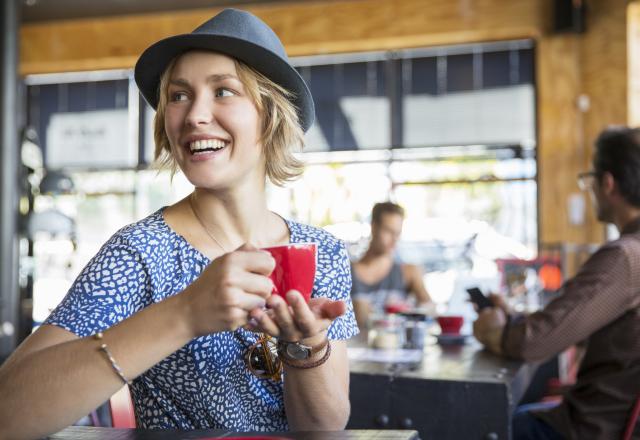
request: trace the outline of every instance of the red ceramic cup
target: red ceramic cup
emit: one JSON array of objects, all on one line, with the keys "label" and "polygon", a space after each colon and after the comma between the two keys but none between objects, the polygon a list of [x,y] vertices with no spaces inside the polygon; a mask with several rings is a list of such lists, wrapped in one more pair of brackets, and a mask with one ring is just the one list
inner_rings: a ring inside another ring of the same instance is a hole
[{"label": "red ceramic cup", "polygon": [[276,265],[270,277],[274,285],[273,294],[277,294],[286,300],[285,294],[291,290],[296,290],[300,292],[307,303],[310,299],[314,282],[316,267],[316,250],[317,248],[315,243],[295,243],[293,244],[264,248],[263,250],[269,251],[275,260]]},{"label": "red ceramic cup", "polygon": [[457,315],[453,315],[449,316],[440,316],[436,318],[441,329],[441,334],[459,334],[462,326],[464,322],[464,317]]},{"label": "red ceramic cup", "polygon": [[410,308],[408,304],[400,302],[395,302],[391,303],[387,303],[384,307],[385,313],[392,314],[405,312],[409,310]]}]

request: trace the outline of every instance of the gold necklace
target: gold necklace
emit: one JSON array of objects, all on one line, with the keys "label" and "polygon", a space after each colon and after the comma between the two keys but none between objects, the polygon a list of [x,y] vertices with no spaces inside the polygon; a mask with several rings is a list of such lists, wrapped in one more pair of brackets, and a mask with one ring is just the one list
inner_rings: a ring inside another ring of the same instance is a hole
[{"label": "gold necklace", "polygon": [[209,230],[198,214],[194,204],[193,200],[195,193],[192,193],[189,197],[189,204],[194,215],[199,223],[205,231],[206,233],[212,240],[223,252],[223,253],[227,253],[227,251],[220,243],[216,238],[214,234]]}]

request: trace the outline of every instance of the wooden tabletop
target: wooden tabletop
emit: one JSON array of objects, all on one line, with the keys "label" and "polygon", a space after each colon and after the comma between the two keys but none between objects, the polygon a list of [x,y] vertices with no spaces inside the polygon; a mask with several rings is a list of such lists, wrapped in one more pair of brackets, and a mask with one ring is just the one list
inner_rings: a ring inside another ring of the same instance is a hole
[{"label": "wooden tabletop", "polygon": [[273,440],[281,439],[296,440],[418,440],[418,433],[413,430],[357,430],[310,432],[260,433],[240,433],[223,430],[159,430],[137,429],[124,429],[72,426],[46,438],[60,440],[158,440],[181,439],[214,439],[240,437],[245,437],[249,440],[251,436],[273,438]]},{"label": "wooden tabletop", "polygon": [[[463,345],[442,345],[437,342],[436,335],[430,335],[425,342],[424,351],[416,353],[417,362],[387,362],[389,358],[381,353],[379,357],[370,350],[365,352],[362,337],[349,341],[351,378],[350,385],[351,414],[347,428],[352,429],[372,428],[377,429],[416,429],[422,439],[453,440],[471,438],[510,438],[510,428],[512,411],[524,394],[538,365],[511,360],[490,353],[470,335]],[[460,414],[464,414],[464,423],[460,423]]]},{"label": "wooden tabletop", "polygon": [[[490,353],[472,336],[468,336],[464,344],[456,345],[442,345],[437,343],[435,336],[427,335],[421,361],[413,364],[400,363],[396,364],[350,360],[350,369],[352,373],[380,375],[390,375],[396,377],[407,377],[433,380],[494,383],[513,385],[522,374],[530,375],[534,372],[537,365],[507,358]],[[366,346],[362,335],[349,342],[349,347],[361,348]],[[524,390],[517,389],[518,399]]]}]

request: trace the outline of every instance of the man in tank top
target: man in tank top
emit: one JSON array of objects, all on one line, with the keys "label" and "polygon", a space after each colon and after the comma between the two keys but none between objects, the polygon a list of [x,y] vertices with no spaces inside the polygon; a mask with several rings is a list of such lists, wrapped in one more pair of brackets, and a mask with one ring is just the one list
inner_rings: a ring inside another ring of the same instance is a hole
[{"label": "man in tank top", "polygon": [[368,248],[361,259],[352,265],[352,297],[357,321],[360,328],[365,328],[369,314],[382,312],[386,306],[394,304],[405,304],[413,302],[419,307],[428,307],[432,305],[430,297],[422,281],[422,272],[418,266],[401,263],[395,260],[394,253],[397,242],[401,234],[404,217],[404,209],[398,205],[390,202],[376,203],[373,208],[371,218],[371,240]]}]

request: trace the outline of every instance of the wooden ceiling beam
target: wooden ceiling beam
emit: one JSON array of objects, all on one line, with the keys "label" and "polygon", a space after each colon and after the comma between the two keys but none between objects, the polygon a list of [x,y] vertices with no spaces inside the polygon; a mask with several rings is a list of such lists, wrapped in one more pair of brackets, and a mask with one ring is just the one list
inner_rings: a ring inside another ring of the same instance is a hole
[{"label": "wooden ceiling beam", "polygon": [[[540,35],[548,20],[538,2],[530,0],[454,2],[447,0],[353,0],[344,2],[284,3],[247,7],[271,26],[281,38],[290,56],[393,49],[533,37]],[[25,74],[120,68],[131,68],[142,51],[152,43],[167,36],[189,32],[216,13],[220,9],[199,9],[195,10],[101,18],[83,19],[27,24],[21,26],[20,43],[20,74]]]}]

